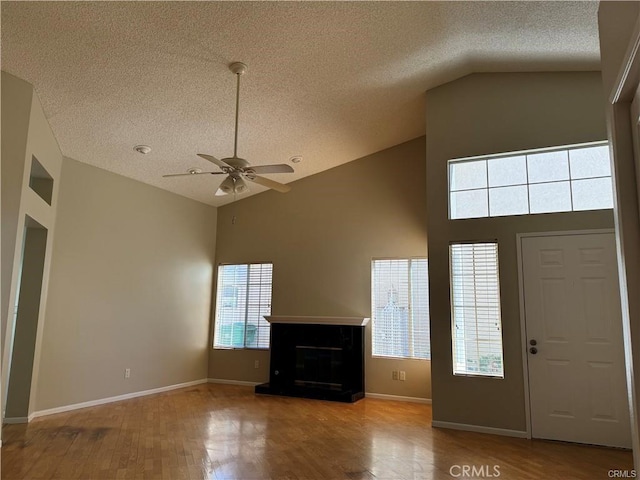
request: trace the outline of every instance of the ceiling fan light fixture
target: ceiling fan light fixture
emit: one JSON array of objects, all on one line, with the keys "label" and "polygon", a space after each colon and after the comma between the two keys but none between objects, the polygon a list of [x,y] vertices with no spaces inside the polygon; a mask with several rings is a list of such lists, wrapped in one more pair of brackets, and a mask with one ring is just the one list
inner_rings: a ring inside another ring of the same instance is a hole
[{"label": "ceiling fan light fixture", "polygon": [[221,195],[224,195],[233,193],[235,187],[233,177],[229,176],[220,184],[218,192],[222,192]]},{"label": "ceiling fan light fixture", "polygon": [[235,179],[235,185],[234,190],[236,194],[240,194],[245,192],[248,191],[248,187],[246,183],[242,177],[239,177]]}]

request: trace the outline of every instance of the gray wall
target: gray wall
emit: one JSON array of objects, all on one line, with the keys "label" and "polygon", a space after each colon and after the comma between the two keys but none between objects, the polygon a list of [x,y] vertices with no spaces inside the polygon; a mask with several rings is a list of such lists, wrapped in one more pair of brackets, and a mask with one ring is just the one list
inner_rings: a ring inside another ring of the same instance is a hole
[{"label": "gray wall", "polygon": [[[525,232],[575,230],[614,227],[611,210],[603,211],[534,215],[448,221],[447,160],[456,158],[602,140],[606,139],[600,72],[577,73],[524,73],[474,74],[429,91],[426,104],[427,204],[432,346],[433,421],[483,426],[518,431],[526,430],[516,246],[516,234]],[[498,239],[499,251],[505,378],[501,379],[456,376],[452,375],[448,248],[451,241],[487,240]]]},{"label": "gray wall", "polygon": [[[216,208],[205,205],[70,159],[64,158],[58,202],[58,211],[38,384],[36,411],[206,378],[216,220]],[[124,368],[131,368],[131,379],[124,379]]]},{"label": "gray wall", "polygon": [[[274,265],[272,314],[281,315],[334,316],[371,316],[371,261],[373,257],[398,257],[425,256],[427,252],[425,193],[424,137],[422,137],[293,183],[291,193],[268,192],[245,199],[219,209],[216,263],[240,263],[254,261],[272,261]],[[431,398],[430,361],[371,358],[371,330],[366,328],[366,388],[368,392],[426,398]],[[208,375],[212,378],[256,382],[268,381],[269,352],[252,350],[211,350]],[[406,370],[406,381],[392,381],[392,370]],[[260,368],[254,369],[254,360],[260,360]],[[236,224],[230,223],[235,214]]]}]

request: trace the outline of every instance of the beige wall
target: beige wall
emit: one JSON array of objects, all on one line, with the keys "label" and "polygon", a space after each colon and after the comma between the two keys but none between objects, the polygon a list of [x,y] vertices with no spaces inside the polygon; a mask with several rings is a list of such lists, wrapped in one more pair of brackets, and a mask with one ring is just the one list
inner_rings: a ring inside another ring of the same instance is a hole
[{"label": "beige wall", "polygon": [[[216,208],[205,205],[70,159],[65,158],[63,165],[45,326],[41,352],[36,411],[206,378],[216,220]],[[131,379],[124,379],[124,368],[131,368]]]},{"label": "beige wall", "polygon": [[[462,157],[579,143],[606,139],[601,83],[599,72],[557,73],[477,74],[468,76],[427,92],[426,114],[427,190],[428,223],[430,260],[429,264],[432,343],[433,421],[483,426],[522,432],[526,429],[516,245],[516,234],[527,232],[612,228],[613,222],[612,211],[605,211],[505,217],[448,221],[447,160]],[[448,248],[450,241],[487,240],[498,239],[499,252],[505,374],[505,379],[461,377],[452,375]]]},{"label": "beige wall", "polygon": [[[2,323],[3,347],[2,356],[2,381],[3,397],[8,385],[10,368],[14,359],[24,366],[32,365],[31,381],[23,377],[23,385],[30,383],[31,389],[30,395],[21,395],[22,400],[28,399],[30,405],[19,408],[32,412],[34,399],[33,388],[37,384],[40,346],[44,322],[44,307],[46,302],[57,204],[57,198],[62,160],[62,154],[46,118],[38,97],[33,93],[32,85],[2,71],[2,111],[5,127],[2,131],[2,180],[3,184],[2,221]],[[40,301],[37,318],[25,321],[37,320],[37,324],[29,327],[35,329],[35,338],[31,337],[29,348],[13,348],[13,335],[16,330],[16,322],[20,322],[20,315],[15,316],[19,287],[24,235],[27,224],[27,216],[48,230],[42,275],[41,293],[38,298],[29,299],[29,303]],[[53,180],[51,203],[47,203],[29,187],[33,157],[37,158]]]},{"label": "beige wall", "polygon": [[9,306],[9,297],[17,235],[19,207],[23,187],[22,182],[25,166],[25,155],[33,90],[31,85],[16,78],[2,71],[2,101],[1,105],[2,121],[1,139],[0,143],[2,163],[1,170],[2,193],[1,212],[2,250],[1,291],[1,324],[2,346],[4,344]]},{"label": "beige wall", "polygon": [[638,321],[640,317],[640,299],[638,295],[640,288],[640,213],[638,207],[640,192],[638,181],[640,177],[640,163],[637,155],[634,163],[633,141],[631,136],[630,103],[640,78],[638,70],[630,70],[629,82],[630,91],[619,99],[616,104],[612,104],[613,93],[617,88],[619,74],[625,65],[624,58],[630,44],[636,41],[634,30],[640,23],[640,2],[601,2],[598,15],[602,73],[604,89],[608,132],[613,156],[612,169],[614,174],[616,239],[617,240],[626,360],[631,412],[634,461],[637,470],[640,464],[640,437],[639,428],[640,398],[638,394],[640,363],[640,333]]},{"label": "beige wall", "polygon": [[[427,250],[425,191],[424,137],[414,140],[293,183],[293,190],[286,194],[268,192],[242,200],[219,209],[216,263],[238,263],[254,261],[273,261],[274,267],[272,313],[280,315],[357,316],[371,316],[371,260],[375,257],[397,257],[426,256]],[[371,327],[366,328],[366,391],[371,392],[425,398],[430,398],[430,363],[426,361],[371,358]],[[208,377],[238,381],[263,382],[268,380],[268,352],[245,350],[211,350]],[[391,380],[391,370],[406,370],[405,382]],[[260,360],[260,368],[254,369],[254,360]]]}]

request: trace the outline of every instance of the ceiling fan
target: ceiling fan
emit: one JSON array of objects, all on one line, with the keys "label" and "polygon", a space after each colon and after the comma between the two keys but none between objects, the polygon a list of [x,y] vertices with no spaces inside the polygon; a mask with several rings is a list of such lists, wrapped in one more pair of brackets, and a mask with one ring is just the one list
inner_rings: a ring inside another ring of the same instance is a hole
[{"label": "ceiling fan", "polygon": [[220,196],[233,193],[240,194],[249,190],[245,180],[264,186],[282,193],[288,192],[292,187],[267,178],[259,176],[259,174],[290,173],[295,171],[290,165],[282,164],[251,166],[248,161],[237,156],[240,77],[247,71],[247,66],[239,61],[229,65],[231,72],[236,74],[237,80],[234,145],[234,152],[232,157],[219,159],[213,156],[199,153],[198,156],[211,162],[218,166],[221,171],[205,172],[198,168],[190,168],[187,173],[163,175],[163,177],[171,177],[208,174],[217,175],[227,174],[227,178],[221,183],[215,195]]}]

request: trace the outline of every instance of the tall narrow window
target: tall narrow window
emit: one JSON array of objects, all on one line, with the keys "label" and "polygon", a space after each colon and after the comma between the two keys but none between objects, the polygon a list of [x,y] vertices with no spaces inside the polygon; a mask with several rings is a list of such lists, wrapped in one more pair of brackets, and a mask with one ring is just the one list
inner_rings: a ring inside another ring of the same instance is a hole
[{"label": "tall narrow window", "polygon": [[427,258],[413,258],[411,259],[381,259],[372,261],[372,348],[374,356],[425,359],[430,359],[428,280]]},{"label": "tall narrow window", "polygon": [[270,336],[270,324],[262,317],[271,313],[272,278],[273,267],[271,263],[251,263],[253,264],[220,265],[218,271],[214,336],[214,348],[254,348],[265,349],[269,348]]},{"label": "tall narrow window", "polygon": [[459,375],[478,375],[504,378],[499,282],[498,255],[497,243],[469,243],[467,244],[451,244],[450,249],[450,267],[452,315],[453,373]]}]

